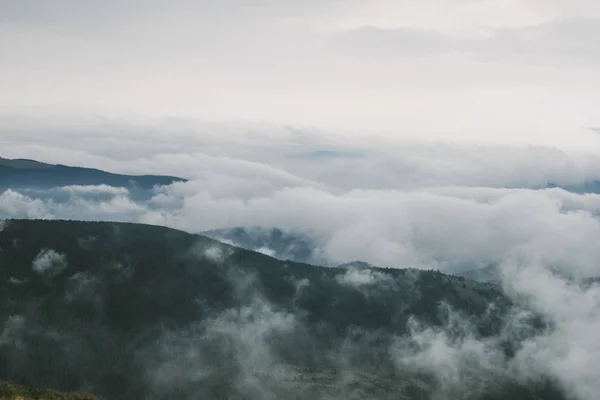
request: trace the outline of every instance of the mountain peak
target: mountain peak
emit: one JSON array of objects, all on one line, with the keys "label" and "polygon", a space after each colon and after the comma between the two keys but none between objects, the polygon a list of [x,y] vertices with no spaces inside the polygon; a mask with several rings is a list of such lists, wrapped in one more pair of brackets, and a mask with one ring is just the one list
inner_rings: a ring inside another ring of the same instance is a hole
[{"label": "mountain peak", "polygon": [[11,168],[22,169],[48,169],[56,167],[56,165],[40,162],[35,160],[20,158],[15,159],[11,159],[0,157],[0,166],[3,166]]}]

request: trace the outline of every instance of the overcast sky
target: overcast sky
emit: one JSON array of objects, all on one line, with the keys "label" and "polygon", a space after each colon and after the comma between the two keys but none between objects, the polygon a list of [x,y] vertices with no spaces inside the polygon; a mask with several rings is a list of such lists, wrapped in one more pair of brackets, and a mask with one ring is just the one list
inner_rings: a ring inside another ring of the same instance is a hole
[{"label": "overcast sky", "polygon": [[78,1],[56,0],[0,0],[0,111],[35,114],[41,110],[146,117],[189,117],[205,120],[251,119],[365,134],[380,132],[392,135],[460,141],[530,143],[591,148],[600,147],[600,141],[589,127],[599,126],[600,68],[600,3],[594,0],[251,0],[132,0]]}]

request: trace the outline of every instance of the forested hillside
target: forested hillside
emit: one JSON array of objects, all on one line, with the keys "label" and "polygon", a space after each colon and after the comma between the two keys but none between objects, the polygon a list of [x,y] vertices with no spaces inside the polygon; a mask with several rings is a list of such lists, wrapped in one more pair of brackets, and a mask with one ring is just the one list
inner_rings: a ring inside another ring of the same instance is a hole
[{"label": "forested hillside", "polygon": [[0,231],[0,378],[33,386],[90,392],[111,399],[193,399],[340,398],[413,399],[436,398],[441,391],[457,396],[472,393],[468,398],[494,399],[498,398],[545,399],[562,398],[547,380],[518,382],[502,369],[480,370],[469,365],[451,382],[414,360],[423,355],[423,338],[442,334],[450,344],[474,340],[495,344],[499,362],[507,363],[520,341],[545,327],[544,322],[533,315],[520,321],[526,328],[511,336],[503,333],[516,307],[503,295],[499,287],[428,271],[364,268],[327,268],[276,260],[262,254],[229,246],[205,237],[157,226],[100,222],[8,220]]}]

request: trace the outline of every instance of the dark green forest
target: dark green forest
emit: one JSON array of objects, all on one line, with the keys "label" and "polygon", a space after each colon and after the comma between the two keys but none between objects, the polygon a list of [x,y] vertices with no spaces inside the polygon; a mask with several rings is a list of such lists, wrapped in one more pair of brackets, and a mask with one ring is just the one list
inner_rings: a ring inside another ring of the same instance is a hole
[{"label": "dark green forest", "polygon": [[[333,398],[415,399],[439,398],[439,390],[451,390],[447,397],[477,399],[563,399],[551,381],[517,382],[506,376],[472,376],[447,389],[431,371],[401,367],[389,350],[402,338],[410,337],[412,326],[425,326],[434,331],[444,331],[452,340],[466,334],[463,325],[469,326],[468,335],[484,340],[498,335],[516,305],[503,295],[500,287],[440,273],[410,269],[361,269],[329,268],[282,261],[254,252],[233,247],[205,237],[157,226],[123,223],[32,220],[7,220],[0,231],[0,378],[26,385],[60,390],[92,392],[107,399],[276,399]],[[529,336],[549,328],[541,318],[531,315]],[[507,360],[519,345],[518,341],[505,341],[502,349]],[[412,342],[405,341],[406,352],[414,351]]]}]

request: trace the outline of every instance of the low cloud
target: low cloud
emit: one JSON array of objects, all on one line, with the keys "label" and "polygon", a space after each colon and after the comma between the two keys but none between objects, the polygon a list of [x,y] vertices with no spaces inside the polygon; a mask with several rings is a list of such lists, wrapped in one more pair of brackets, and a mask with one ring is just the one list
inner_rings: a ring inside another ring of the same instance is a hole
[{"label": "low cloud", "polygon": [[352,268],[343,274],[336,277],[336,278],[340,283],[352,286],[359,287],[367,285],[375,285],[379,284],[384,281],[388,280],[390,279],[380,272],[364,269],[365,270]]},{"label": "low cloud", "polygon": [[51,249],[45,249],[40,252],[33,261],[32,270],[38,274],[46,278],[53,278],[65,270],[68,266],[65,255],[57,252]]},{"label": "low cloud", "polygon": [[[471,322],[450,310],[446,326],[440,329],[413,321],[409,338],[399,339],[390,348],[396,368],[408,366],[433,373],[439,392],[461,395],[464,388],[480,391],[493,380],[558,382],[563,390],[577,400],[593,399],[599,390],[593,372],[600,363],[595,337],[600,330],[597,321],[600,308],[600,288],[588,279],[600,276],[600,251],[595,239],[600,237],[600,159],[596,154],[546,147],[481,146],[400,141],[388,138],[378,142],[324,135],[314,141],[310,131],[285,130],[240,132],[223,139],[211,136],[206,142],[187,136],[189,152],[162,152],[160,135],[145,149],[121,160],[103,151],[94,152],[92,145],[83,138],[78,144],[81,154],[96,154],[89,161],[100,166],[105,158],[116,172],[185,174],[191,180],[156,189],[141,201],[124,189],[105,187],[68,187],[46,192],[8,189],[0,193],[0,217],[59,218],[131,221],[163,225],[194,232],[233,227],[277,228],[309,237],[324,264],[332,265],[361,260],[377,266],[395,268],[437,269],[449,273],[495,266],[506,294],[529,312],[516,308],[497,337],[482,339]],[[215,376],[207,366],[214,354],[191,339],[223,346],[239,374],[240,388],[260,399],[284,389],[272,381],[265,383],[248,371],[261,364],[278,365],[278,346],[270,347],[273,336],[283,341],[304,337],[296,315],[276,309],[251,289],[252,277],[240,276],[237,289],[246,306],[211,315],[211,325],[191,326],[184,332],[164,333],[153,349],[148,378],[155,383],[157,392],[171,394],[169,381],[192,385]],[[349,268],[336,278],[367,302],[387,284],[383,273]],[[212,243],[193,247],[192,254],[221,266],[230,261],[233,249],[224,244]],[[48,249],[37,256],[33,269],[42,274],[54,274],[66,265],[61,255]],[[85,302],[87,290],[99,290],[85,274],[70,281],[69,299]],[[361,157],[297,157],[325,148],[348,153],[361,148]],[[349,366],[367,346],[349,342],[341,359]],[[121,283],[130,279],[135,266],[123,263],[113,268]],[[525,329],[533,312],[549,326],[538,333]],[[504,342],[515,343],[514,357],[506,356]],[[299,280],[291,286],[301,295],[308,283]],[[94,238],[81,238],[80,246],[91,246]],[[293,377],[293,371],[281,370],[278,377]],[[364,334],[365,344],[377,337]],[[53,145],[67,140],[58,136]]]},{"label": "low cloud", "polygon": [[[129,221],[165,225],[193,232],[237,226],[270,228],[275,227],[307,236],[314,243],[315,261],[332,265],[358,260],[385,267],[437,268],[448,273],[502,263],[506,258],[521,253],[535,254],[544,264],[578,277],[591,276],[598,272],[594,261],[598,252],[593,242],[600,229],[596,217],[600,211],[600,195],[578,193],[600,189],[600,159],[595,155],[541,147],[502,147],[394,141],[390,139],[379,145],[354,138],[343,143],[334,136],[323,136],[315,142],[303,131],[288,131],[281,137],[267,130],[259,134],[241,133],[210,144],[219,151],[211,156],[194,153],[178,155],[158,153],[148,158],[134,158],[127,164],[143,173],[158,173],[163,167],[169,174],[181,168],[197,178],[157,189],[144,200],[138,200],[124,188],[96,187],[68,187],[46,192],[6,190],[0,194],[0,218],[55,218]],[[312,160],[284,156],[319,146],[327,141],[329,146],[352,148],[364,144],[364,157]],[[257,160],[247,148],[265,156]],[[542,189],[549,185],[558,185],[566,188]],[[308,140],[295,140],[307,136]]]},{"label": "low cloud", "polygon": [[57,190],[68,193],[72,195],[83,194],[97,195],[101,195],[106,194],[115,196],[120,195],[129,195],[129,190],[125,188],[119,187],[115,187],[107,185],[90,185],[86,186],[80,185],[71,185],[69,186],[63,186],[57,189]]}]

